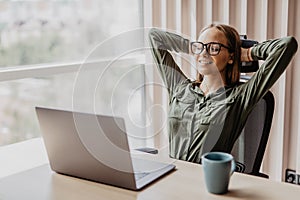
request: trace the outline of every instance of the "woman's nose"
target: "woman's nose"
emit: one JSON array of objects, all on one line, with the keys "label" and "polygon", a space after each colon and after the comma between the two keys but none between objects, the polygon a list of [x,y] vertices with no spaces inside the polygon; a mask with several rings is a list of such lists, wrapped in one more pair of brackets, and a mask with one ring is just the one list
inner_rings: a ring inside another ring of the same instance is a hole
[{"label": "woman's nose", "polygon": [[206,52],[203,51],[199,54],[195,55],[195,59],[198,61],[202,58],[206,58],[210,55],[205,51]]},{"label": "woman's nose", "polygon": [[207,57],[208,55],[209,57],[209,54],[207,50],[207,48],[204,48],[203,50],[199,55]]}]

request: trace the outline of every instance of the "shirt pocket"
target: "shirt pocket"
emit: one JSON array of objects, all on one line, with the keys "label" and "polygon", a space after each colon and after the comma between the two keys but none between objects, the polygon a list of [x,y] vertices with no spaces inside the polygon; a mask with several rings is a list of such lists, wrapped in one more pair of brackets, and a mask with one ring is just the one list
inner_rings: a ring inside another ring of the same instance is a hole
[{"label": "shirt pocket", "polygon": [[212,110],[210,105],[206,105],[205,107],[198,111],[198,123],[200,123],[202,125],[209,125],[211,122]]},{"label": "shirt pocket", "polygon": [[172,118],[182,119],[185,118],[190,118],[190,116],[189,116],[193,111],[195,100],[196,99],[187,99],[180,97],[174,96],[172,99],[169,112],[169,117]]},{"label": "shirt pocket", "polygon": [[215,101],[210,103],[209,108],[211,115],[210,114],[211,119],[210,123],[217,124],[223,124],[225,121],[226,117],[230,112],[231,108],[232,110],[235,102],[235,101],[233,98],[228,100],[228,99],[221,101]]}]

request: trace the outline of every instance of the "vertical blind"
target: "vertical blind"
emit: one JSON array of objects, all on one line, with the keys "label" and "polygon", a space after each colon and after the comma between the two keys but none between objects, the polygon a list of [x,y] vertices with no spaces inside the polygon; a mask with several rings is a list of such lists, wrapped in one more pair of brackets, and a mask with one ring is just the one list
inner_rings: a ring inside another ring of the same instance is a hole
[{"label": "vertical blind", "polygon": [[[300,18],[298,10],[300,10],[300,2],[297,0],[144,0],[144,23],[145,27],[159,27],[188,37],[192,40],[196,39],[201,29],[211,23],[225,23],[233,26],[238,30],[240,34],[246,34],[248,38],[260,41],[291,35],[295,36],[298,41],[300,41]],[[298,66],[300,62],[299,52],[295,57],[286,71],[271,89],[275,97],[275,108],[270,137],[263,162],[262,171],[270,175],[270,179],[280,181],[284,179],[286,168],[294,169],[300,174],[300,105],[300,93],[298,88],[300,84],[300,70]],[[155,110],[152,112],[153,126],[160,134],[156,134],[154,138],[154,145],[159,146],[164,145],[167,141],[167,137],[165,132],[166,118],[165,112]],[[162,110],[166,111],[167,107],[165,90],[161,87],[148,88],[147,92],[151,100],[148,106],[161,105]],[[192,77],[195,75],[195,71],[189,66],[191,62],[181,57],[176,59],[182,67],[183,71]],[[148,67],[146,71],[148,79],[156,81],[160,81],[154,68]]]}]

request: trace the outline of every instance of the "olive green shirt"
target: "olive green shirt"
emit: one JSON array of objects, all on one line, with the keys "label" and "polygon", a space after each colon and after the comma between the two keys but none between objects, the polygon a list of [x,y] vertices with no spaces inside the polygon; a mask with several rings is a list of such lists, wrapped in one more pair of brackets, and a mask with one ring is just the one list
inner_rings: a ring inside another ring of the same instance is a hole
[{"label": "olive green shirt", "polygon": [[185,53],[189,53],[189,40],[173,33],[167,32],[154,28],[149,31],[149,39],[154,58],[157,64],[158,69],[169,93],[169,105],[168,122],[169,144],[169,152],[171,157],[178,159],[199,163],[201,159],[202,154],[209,151],[219,151],[230,152],[236,140],[239,136],[245,124],[247,118],[256,103],[260,100],[276,81],[284,71],[297,50],[297,42],[294,37],[287,37],[279,39],[269,40],[254,46],[251,51],[252,58],[255,60],[265,60],[258,70],[249,81],[243,84],[228,88],[221,88],[216,92],[206,96],[195,83],[186,77],[174,60],[169,51]]}]

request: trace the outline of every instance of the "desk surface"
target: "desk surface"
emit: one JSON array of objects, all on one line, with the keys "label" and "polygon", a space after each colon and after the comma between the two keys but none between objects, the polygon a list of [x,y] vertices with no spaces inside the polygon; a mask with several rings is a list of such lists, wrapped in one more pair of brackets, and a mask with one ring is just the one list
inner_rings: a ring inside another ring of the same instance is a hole
[{"label": "desk surface", "polygon": [[0,179],[0,200],[29,199],[49,200],[56,199],[70,199],[74,200],[79,199],[114,199],[118,200],[135,199],[143,200],[144,199],[225,199],[259,199],[264,200],[268,199],[272,200],[295,199],[299,199],[300,195],[300,187],[291,184],[275,182],[265,179],[236,173],[232,176],[229,187],[229,192],[224,195],[215,195],[211,194],[206,191],[202,175],[202,169],[200,165],[193,164],[180,161],[176,161],[177,170],[170,174],[155,182],[141,191],[137,192],[119,188],[98,183],[79,179],[54,173],[50,170],[49,165],[45,165],[17,174]]},{"label": "desk surface", "polygon": [[28,199],[49,200],[83,199],[87,200],[92,199],[113,199],[117,200],[136,199],[142,200],[147,199],[151,200],[158,199],[204,199],[208,200],[213,199],[220,199],[224,200],[229,199],[275,200],[292,199],[299,199],[300,195],[300,187],[295,185],[276,182],[265,179],[243,174],[235,173],[232,176],[229,187],[229,192],[224,195],[214,195],[207,192],[205,188],[201,165],[179,161],[175,161],[177,170],[150,185],[144,189],[138,192],[132,191],[111,186],[89,181],[79,179],[59,174],[52,172],[48,164],[38,167],[13,175],[0,179],[0,200]]}]

